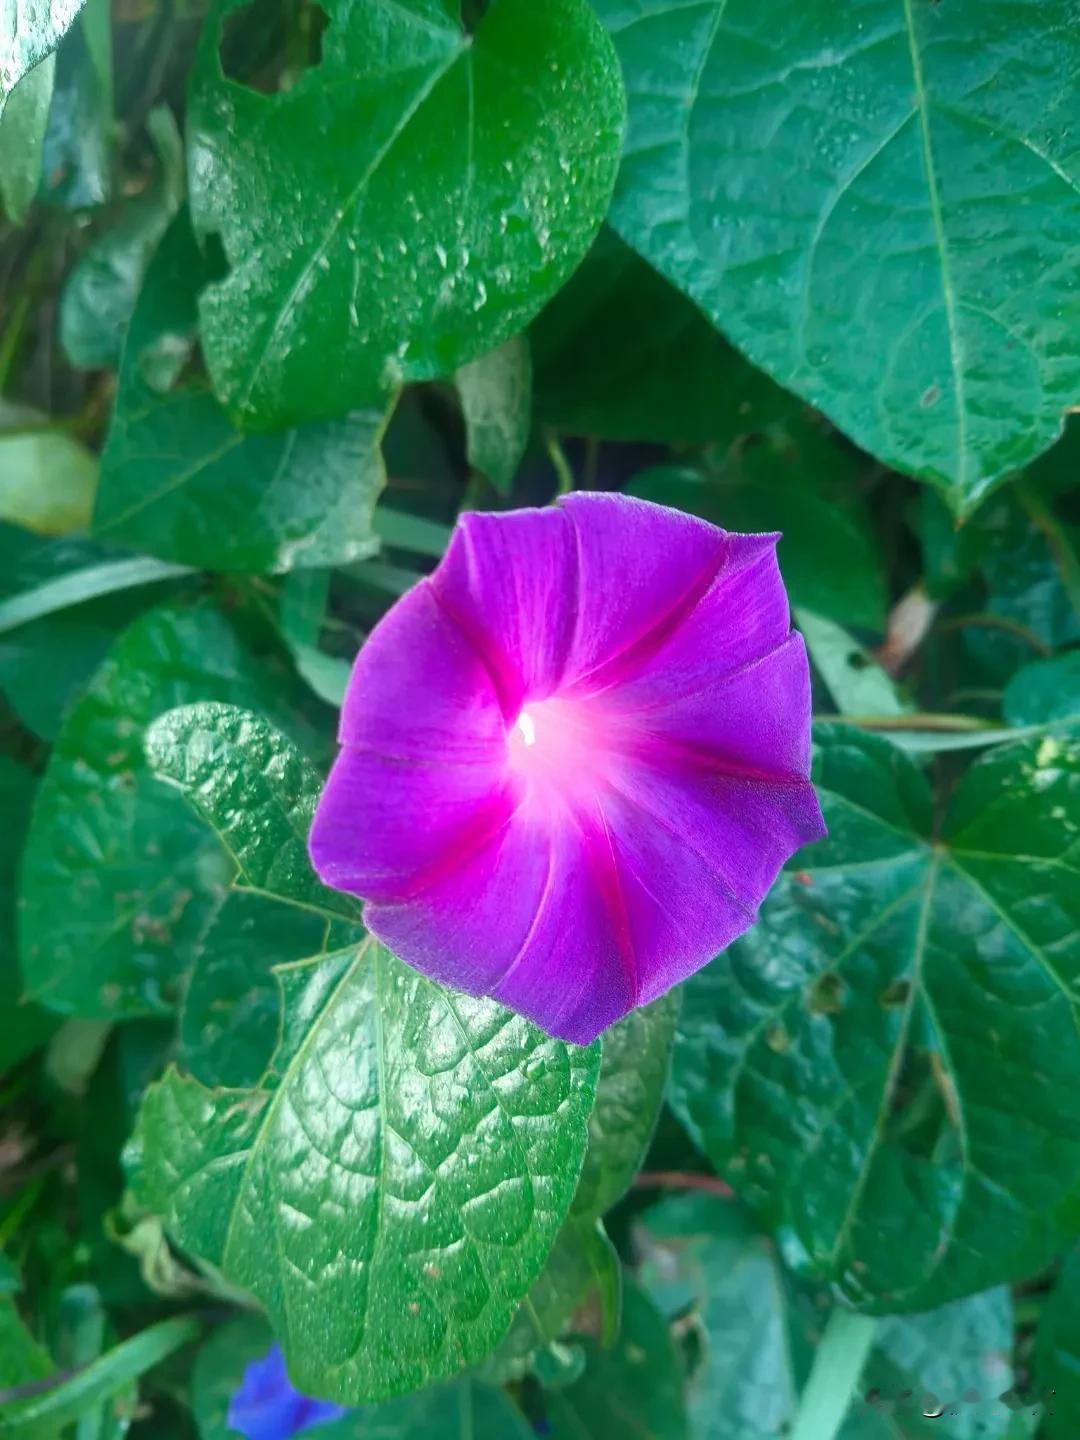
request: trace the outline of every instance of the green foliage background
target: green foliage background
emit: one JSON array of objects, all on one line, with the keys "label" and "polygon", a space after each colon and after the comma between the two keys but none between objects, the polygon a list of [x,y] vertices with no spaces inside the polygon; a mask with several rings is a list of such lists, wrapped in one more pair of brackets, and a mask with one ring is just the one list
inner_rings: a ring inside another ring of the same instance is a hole
[{"label": "green foliage background", "polygon": [[[279,1341],[298,1387],[353,1407],[326,1440],[414,1436],[794,1440],[1074,1440],[1080,1422],[1080,428],[1068,417],[1080,400],[1080,17],[1068,0],[324,0],[57,0],[49,6],[0,2],[0,1390],[0,1438],[226,1440],[228,1403],[248,1362]],[[363,933],[353,902],[318,885],[304,846],[351,658],[380,614],[439,559],[459,511],[544,503],[570,488],[624,489],[739,530],[782,530],[781,563],[814,666],[815,770],[830,837],[791,861],[750,932],[677,991],[579,1051],[496,1006],[424,981]]]}]

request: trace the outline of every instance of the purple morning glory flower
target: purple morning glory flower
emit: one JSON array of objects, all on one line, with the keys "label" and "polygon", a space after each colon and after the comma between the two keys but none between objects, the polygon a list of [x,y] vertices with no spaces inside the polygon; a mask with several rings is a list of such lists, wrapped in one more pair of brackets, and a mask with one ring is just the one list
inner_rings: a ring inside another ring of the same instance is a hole
[{"label": "purple morning glory flower", "polygon": [[312,861],[324,883],[363,897],[365,923],[398,957],[450,987],[496,998],[558,1037],[585,1044],[615,1020],[689,976],[750,926],[782,863],[825,830],[809,778],[810,686],[803,641],[792,631],[772,535],[734,535],[682,513],[617,494],[576,493],[549,509],[463,517],[437,570],[405,596],[375,628],[354,665],[340,721],[342,747],[315,815],[310,841]]},{"label": "purple morning glory flower", "polygon": [[247,1366],[242,1383],[232,1398],[227,1414],[228,1427],[250,1440],[285,1440],[343,1416],[346,1412],[344,1407],[310,1398],[299,1393],[290,1382],[281,1349],[275,1343],[266,1355]]}]

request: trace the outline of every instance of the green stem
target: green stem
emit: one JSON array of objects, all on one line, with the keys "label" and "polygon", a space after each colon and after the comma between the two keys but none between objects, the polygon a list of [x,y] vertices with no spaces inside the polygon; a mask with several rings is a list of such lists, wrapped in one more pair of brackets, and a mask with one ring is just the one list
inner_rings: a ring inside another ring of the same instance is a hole
[{"label": "green stem", "polygon": [[555,471],[558,483],[557,494],[562,495],[570,494],[574,488],[574,480],[573,473],[557,436],[553,433],[549,433],[546,438],[546,446],[550,461]]},{"label": "green stem", "polygon": [[1029,482],[1021,482],[1017,488],[1020,501],[1033,523],[1043,533],[1060,574],[1063,586],[1075,612],[1080,616],[1080,556],[1067,530],[1039,492]]},{"label": "green stem", "polygon": [[816,1354],[810,1376],[800,1398],[798,1411],[788,1440],[835,1440],[854,1399],[876,1330],[877,1320],[838,1307],[832,1312]]},{"label": "green stem", "polygon": [[75,1421],[89,1409],[98,1407],[175,1351],[197,1339],[203,1330],[201,1324],[192,1317],[176,1317],[158,1323],[120,1344],[80,1370],[42,1382],[39,1393],[6,1400],[13,1392],[0,1393],[0,1438],[24,1437],[28,1440],[46,1427],[58,1429]]},{"label": "green stem", "polygon": [[999,722],[973,716],[935,712],[909,712],[901,715],[863,716],[844,716],[845,723],[872,730],[883,731],[926,731],[946,733],[962,733],[988,731],[1000,728]]},{"label": "green stem", "polygon": [[1029,646],[1039,655],[1048,656],[1052,653],[1051,647],[1047,645],[1027,627],[1006,617],[987,612],[982,612],[949,617],[938,624],[937,631],[941,634],[965,628],[985,628],[997,630],[1011,635]]}]

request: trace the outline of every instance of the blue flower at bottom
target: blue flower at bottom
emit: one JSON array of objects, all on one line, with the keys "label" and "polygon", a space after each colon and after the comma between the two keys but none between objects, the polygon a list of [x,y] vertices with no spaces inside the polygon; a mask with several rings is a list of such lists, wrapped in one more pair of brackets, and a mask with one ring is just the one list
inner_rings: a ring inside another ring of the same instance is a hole
[{"label": "blue flower at bottom", "polygon": [[230,1428],[251,1440],[285,1440],[346,1415],[345,1407],[308,1397],[298,1392],[289,1380],[281,1347],[275,1344],[265,1356],[247,1365],[241,1385],[233,1395],[227,1414],[227,1422]]}]

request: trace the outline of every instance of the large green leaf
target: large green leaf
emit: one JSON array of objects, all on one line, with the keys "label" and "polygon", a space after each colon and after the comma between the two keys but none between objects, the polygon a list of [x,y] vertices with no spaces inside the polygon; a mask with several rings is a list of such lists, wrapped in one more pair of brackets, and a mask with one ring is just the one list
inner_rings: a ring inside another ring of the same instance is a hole
[{"label": "large green leaf", "polygon": [[272,571],[343,563],[373,554],[379,545],[371,529],[374,504],[386,480],[379,448],[387,407],[270,435],[244,436],[205,387],[174,383],[196,329],[196,298],[204,270],[185,211],[170,226],[148,270],[130,326],[121,367],[116,409],[102,460],[94,532],[166,559],[217,570]]},{"label": "large green leaf", "polygon": [[213,611],[151,611],[122,634],[87,691],[67,715],[38,794],[24,857],[21,891],[21,960],[28,995],[63,1013],[105,1018],[166,1012],[175,1001],[179,983],[210,910],[219,902],[230,867],[214,841],[181,801],[151,776],[143,754],[143,730],[158,714],[178,704],[208,698],[266,704],[265,680],[245,655],[233,627]]},{"label": "large green leaf", "polygon": [[595,0],[623,61],[631,120],[612,218],[618,232],[689,296],[758,364],[819,408],[878,458],[941,486],[956,513],[967,513],[996,483],[1051,444],[1080,391],[1080,299],[1071,281],[1080,217],[1080,167],[1073,139],[1080,44],[1070,0],[1018,6],[1010,0],[868,0],[842,5],[816,0],[793,7],[784,0]]},{"label": "large green leaf", "polygon": [[551,1040],[491,1002],[453,995],[412,972],[370,938],[340,953],[280,968],[285,1029],[274,1064],[276,1086],[255,1091],[210,1090],[173,1072],[148,1093],[128,1157],[133,1190],[143,1207],[164,1217],[175,1241],[265,1304],[300,1388],[348,1403],[385,1398],[422,1386],[478,1362],[501,1338],[523,1296],[542,1267],[571,1200],[581,1162],[599,1055]]},{"label": "large green leaf", "polygon": [[627,1433],[644,1440],[685,1440],[687,1427],[682,1390],[682,1367],[665,1322],[647,1296],[633,1284],[626,1287],[622,1330],[616,1347],[607,1353],[591,1342],[587,1342],[588,1363],[584,1374],[574,1385],[547,1394],[547,1415],[553,1440],[610,1440],[610,1436]]},{"label": "large green leaf", "polygon": [[[148,734],[147,751],[158,774],[180,788],[217,834],[236,863],[236,899],[319,919],[323,952],[280,966],[280,1041],[258,1089],[210,1088],[172,1072],[147,1095],[129,1158],[133,1190],[144,1209],[162,1216],[178,1244],[256,1296],[267,1309],[301,1389],[350,1402],[385,1398],[456,1373],[492,1351],[542,1267],[570,1207],[582,1162],[599,1066],[599,1045],[583,1050],[554,1041],[492,1002],[453,994],[412,972],[358,928],[356,903],[319,885],[306,855],[306,833],[320,787],[319,777],[291,743],[259,718],[226,705],[196,705],[163,716]],[[290,930],[277,926],[278,957]],[[265,936],[275,922],[254,912]],[[250,1022],[238,1038],[249,1047]]]},{"label": "large green leaf", "polygon": [[763,907],[758,925],[686,985],[673,1068],[673,1103],[698,1143],[737,1189],[762,1210],[806,1271],[836,1283],[861,1304],[892,1310],[919,1309],[1028,1273],[1045,1263],[1080,1222],[1080,1127],[1071,1098],[1080,1079],[1077,991],[1080,954],[1080,735],[1075,728],[992,751],[966,772],[939,833],[933,832],[931,795],[924,776],[888,742],[836,725],[820,728],[814,771],[830,838],[795,857]]},{"label": "large green leaf", "polygon": [[586,0],[498,0],[466,34],[457,0],[327,0],[322,62],[284,92],[268,97],[225,77],[219,55],[224,18],[241,0],[224,0],[207,20],[193,77],[188,124],[193,215],[200,235],[219,235],[230,270],[200,298],[203,338],[216,391],[232,412],[265,426],[335,416],[357,405],[375,405],[395,383],[450,374],[523,328],[582,258],[607,209],[618,161],[625,102],[614,52]]},{"label": "large green leaf", "polygon": [[641,1164],[655,1128],[667,1081],[680,996],[677,990],[634,1012],[604,1032],[603,1053],[595,1105],[589,1121],[589,1144],[573,1208],[575,1215],[594,1218],[604,1214],[626,1192]]},{"label": "large green leaf", "polygon": [[543,420],[569,433],[611,440],[725,444],[796,413],[800,403],[742,357],[714,328],[700,310],[605,227],[579,269],[529,330],[534,360],[536,412]]},{"label": "large green leaf", "polygon": [[74,21],[85,0],[53,0],[46,6],[25,4],[20,0],[4,0],[0,7],[0,115],[9,95],[21,78],[53,51]]},{"label": "large green leaf", "polygon": [[780,531],[779,562],[794,603],[843,625],[879,629],[884,627],[886,591],[883,561],[860,488],[864,464],[819,425],[791,420],[756,444],[735,450],[714,466],[657,468],[634,479],[630,493],[700,515],[726,529],[749,532]]}]

